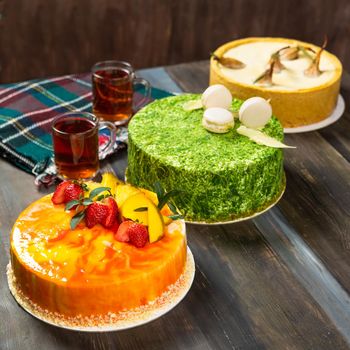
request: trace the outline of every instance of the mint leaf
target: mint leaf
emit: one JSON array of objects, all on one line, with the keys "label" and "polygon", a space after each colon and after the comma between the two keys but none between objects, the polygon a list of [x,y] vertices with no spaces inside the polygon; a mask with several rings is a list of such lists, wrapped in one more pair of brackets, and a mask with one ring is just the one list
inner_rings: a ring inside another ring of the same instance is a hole
[{"label": "mint leaf", "polygon": [[172,190],[167,193],[161,198],[160,199],[158,198],[159,201],[158,206],[159,209],[162,209],[164,205],[168,202],[170,198],[180,193],[182,191],[176,190]]},{"label": "mint leaf", "polygon": [[148,211],[148,207],[140,207],[133,210],[136,212],[141,212]]},{"label": "mint leaf", "polygon": [[72,200],[68,202],[65,207],[65,210],[69,210],[73,208],[75,206],[80,204],[80,201],[78,200]]},{"label": "mint leaf", "polygon": [[87,206],[93,203],[93,201],[89,198],[84,198],[82,202],[83,205],[86,206]]},{"label": "mint leaf", "polygon": [[169,201],[168,205],[170,209],[173,213],[177,214],[177,208],[170,202]]},{"label": "mint leaf", "polygon": [[172,215],[168,216],[170,218],[174,220],[181,219],[185,218],[184,217],[183,215],[177,214],[176,215]]},{"label": "mint leaf", "polygon": [[164,190],[161,185],[159,181],[155,182],[153,186],[158,198],[159,203],[160,202],[165,193]]},{"label": "mint leaf", "polygon": [[82,221],[85,216],[85,210],[82,210],[73,216],[70,223],[70,227],[73,231],[75,229],[78,224]]},{"label": "mint leaf", "polygon": [[96,188],[90,192],[89,199],[93,200],[96,196],[105,191],[109,191],[112,189],[109,187],[100,187]]}]

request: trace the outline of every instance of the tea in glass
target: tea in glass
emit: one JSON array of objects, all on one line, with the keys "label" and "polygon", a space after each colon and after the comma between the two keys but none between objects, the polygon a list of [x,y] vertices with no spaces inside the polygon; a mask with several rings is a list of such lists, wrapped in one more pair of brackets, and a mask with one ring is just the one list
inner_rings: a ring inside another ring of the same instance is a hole
[{"label": "tea in glass", "polygon": [[[148,82],[141,78],[136,78],[134,71],[130,64],[126,62],[114,61],[107,61],[96,64],[93,68],[92,73],[93,101],[93,113],[100,119],[110,121],[117,125],[126,124],[133,114],[134,110],[139,108],[148,98],[150,94],[150,86]],[[133,105],[134,89],[135,85],[143,85],[145,94],[144,98],[138,103],[138,107]]]},{"label": "tea in glass", "polygon": [[98,133],[100,127],[107,127],[110,129],[110,142],[106,148],[110,148],[115,141],[115,127],[113,124],[109,125],[105,123],[99,123],[98,119],[92,114],[84,112],[74,112],[60,115],[54,121],[52,128],[54,153],[57,172],[60,177],[66,179],[91,179],[96,175],[99,169],[99,156]]}]

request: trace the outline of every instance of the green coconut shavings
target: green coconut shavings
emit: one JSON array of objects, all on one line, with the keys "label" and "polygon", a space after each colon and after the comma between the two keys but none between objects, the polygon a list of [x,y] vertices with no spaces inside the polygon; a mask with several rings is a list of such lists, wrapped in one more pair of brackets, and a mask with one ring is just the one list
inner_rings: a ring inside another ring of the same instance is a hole
[{"label": "green coconut shavings", "polygon": [[[153,190],[153,184],[158,181],[167,191],[178,189],[182,193],[174,197],[173,201],[187,220],[210,222],[232,220],[247,216],[268,206],[279,196],[284,187],[283,158],[282,150],[259,145],[236,132],[240,124],[237,120],[234,128],[226,134],[213,134],[202,127],[203,110],[185,111],[182,106],[187,101],[200,99],[200,95],[189,94],[158,100],[145,107],[133,117],[129,125],[128,167],[127,178],[131,184]],[[277,119],[273,117],[262,131],[278,140],[283,142],[283,128]],[[242,101],[234,99],[231,110],[238,111]]]}]

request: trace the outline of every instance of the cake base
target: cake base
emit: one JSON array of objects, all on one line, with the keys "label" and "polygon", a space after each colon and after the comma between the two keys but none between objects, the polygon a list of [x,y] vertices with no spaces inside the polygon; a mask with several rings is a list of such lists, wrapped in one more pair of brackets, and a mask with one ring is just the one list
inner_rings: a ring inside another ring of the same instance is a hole
[{"label": "cake base", "polygon": [[162,295],[152,302],[138,308],[117,313],[111,312],[104,316],[98,316],[84,317],[80,316],[67,318],[57,313],[53,313],[43,309],[34,303],[25,296],[18,287],[12,268],[11,263],[8,264],[7,271],[8,286],[13,296],[19,305],[26,311],[33,316],[44,322],[58,327],[77,331],[94,332],[102,332],[123,330],[142,325],[161,317],[175,307],[185,297],[191,286],[195,275],[195,265],[193,256],[191,251],[187,246],[187,258],[183,273],[175,284],[171,285]]},{"label": "cake base", "polygon": [[319,122],[303,126],[288,128],[284,128],[284,133],[288,134],[297,133],[302,133],[306,132],[315,131],[326,127],[336,122],[343,114],[345,110],[345,102],[343,97],[339,93],[336,106],[331,115],[325,119]]},{"label": "cake base", "polygon": [[204,225],[219,225],[236,223],[254,218],[264,213],[270,209],[277,204],[282,197],[285,191],[286,185],[286,180],[285,180],[284,181],[283,187],[277,198],[265,208],[250,215],[237,218],[238,219],[216,222],[209,222],[199,221],[201,222],[194,221],[190,221],[185,219],[185,222],[189,224]]}]

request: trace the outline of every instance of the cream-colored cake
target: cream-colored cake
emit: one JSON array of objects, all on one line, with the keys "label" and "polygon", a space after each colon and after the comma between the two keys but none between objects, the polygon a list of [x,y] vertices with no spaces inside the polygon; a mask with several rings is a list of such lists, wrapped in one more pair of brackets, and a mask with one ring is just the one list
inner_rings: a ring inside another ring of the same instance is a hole
[{"label": "cream-colored cake", "polygon": [[[275,115],[279,118],[284,127],[294,127],[311,124],[327,118],[335,108],[339,92],[342,69],[340,61],[333,55],[326,51],[321,52],[319,68],[322,74],[310,77],[305,72],[312,62],[320,48],[312,44],[284,38],[248,38],[230,42],[218,48],[214,54],[218,57],[232,58],[238,60],[244,64],[241,68],[235,69],[227,68],[214,58],[211,59],[210,68],[210,84],[222,84],[229,88],[233,95],[238,98],[245,99],[255,96],[260,96],[270,100]],[[274,72],[272,76],[272,84],[265,85],[255,80],[269,68],[270,57],[285,47],[299,47],[306,48],[306,51],[300,50],[296,59],[289,60],[281,59],[281,63],[286,67],[279,72]]]}]

